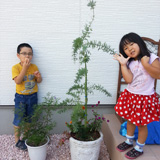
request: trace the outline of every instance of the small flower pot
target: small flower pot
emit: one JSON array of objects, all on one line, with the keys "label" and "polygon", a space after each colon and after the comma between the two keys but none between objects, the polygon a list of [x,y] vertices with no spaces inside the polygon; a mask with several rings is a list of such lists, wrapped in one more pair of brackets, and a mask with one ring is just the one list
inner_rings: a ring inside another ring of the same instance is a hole
[{"label": "small flower pot", "polygon": [[81,141],[77,140],[72,137],[69,139],[70,147],[71,156],[71,160],[98,160],[99,156],[100,149],[101,143],[103,139],[103,135],[100,131],[100,136],[97,140],[91,141]]},{"label": "small flower pot", "polygon": [[47,140],[46,144],[43,144],[45,145],[34,147],[36,146],[32,147],[34,146],[30,146],[27,144],[27,140],[25,141],[26,147],[27,145],[30,160],[46,160],[47,150],[47,145],[49,141],[49,139],[47,136]]}]

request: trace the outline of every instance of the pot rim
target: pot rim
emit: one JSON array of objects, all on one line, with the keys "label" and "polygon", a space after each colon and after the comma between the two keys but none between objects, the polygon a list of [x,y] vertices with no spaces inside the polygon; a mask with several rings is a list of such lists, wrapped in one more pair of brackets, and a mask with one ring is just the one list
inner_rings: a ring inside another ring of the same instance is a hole
[{"label": "pot rim", "polygon": [[47,135],[47,141],[44,145],[38,146],[31,146],[27,144],[27,138],[25,141],[25,145],[30,148],[39,148],[43,147],[48,144],[50,139],[49,138]]},{"label": "pot rim", "polygon": [[82,144],[80,143],[85,143],[90,144],[95,143],[101,139],[103,139],[103,135],[101,131],[98,133],[100,133],[100,137],[98,139],[91,141],[81,141],[76,139],[72,137],[69,138],[77,143]]}]

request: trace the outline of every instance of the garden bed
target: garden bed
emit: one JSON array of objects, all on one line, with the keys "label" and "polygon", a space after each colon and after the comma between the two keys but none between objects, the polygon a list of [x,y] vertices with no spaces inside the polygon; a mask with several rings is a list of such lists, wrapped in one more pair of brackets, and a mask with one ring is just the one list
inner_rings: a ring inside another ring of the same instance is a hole
[{"label": "garden bed", "polygon": [[[26,151],[22,151],[15,147],[14,136],[12,135],[0,135],[0,160],[29,160],[28,152]],[[47,157],[46,160],[71,160],[70,155],[69,145],[69,141],[67,140],[65,141],[63,145],[61,145],[59,144],[60,140],[61,139],[65,137],[65,135],[63,134],[55,134],[50,136],[50,141],[48,145],[47,153]],[[109,155],[109,154],[105,145],[104,142],[102,142],[100,152],[99,160],[110,160]]]}]

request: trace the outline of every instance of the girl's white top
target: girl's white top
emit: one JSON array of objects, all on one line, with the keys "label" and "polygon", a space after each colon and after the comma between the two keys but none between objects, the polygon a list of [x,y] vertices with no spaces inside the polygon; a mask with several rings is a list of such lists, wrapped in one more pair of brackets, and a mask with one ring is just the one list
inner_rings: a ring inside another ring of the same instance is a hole
[{"label": "girl's white top", "polygon": [[[129,65],[129,69],[130,69],[133,75],[133,79],[131,83],[127,85],[127,88],[126,89],[130,92],[135,94],[146,95],[150,95],[154,94],[155,90],[154,92],[154,83],[155,79],[150,76],[147,71],[146,71],[141,63],[142,62],[138,60],[134,61],[135,60],[131,61]],[[159,58],[159,57],[152,53],[151,53],[149,61],[149,64],[152,64],[155,59]],[[160,62],[160,59],[159,60]]]}]

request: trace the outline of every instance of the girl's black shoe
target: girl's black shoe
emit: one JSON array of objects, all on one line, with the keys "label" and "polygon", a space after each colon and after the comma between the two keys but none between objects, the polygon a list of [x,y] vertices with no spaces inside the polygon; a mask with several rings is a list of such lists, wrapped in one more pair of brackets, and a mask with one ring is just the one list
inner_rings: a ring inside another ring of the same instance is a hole
[{"label": "girl's black shoe", "polygon": [[121,152],[124,152],[125,151],[131,147],[133,147],[133,144],[130,145],[125,142],[124,142],[120,144],[119,144],[116,149]]},{"label": "girl's black shoe", "polygon": [[125,155],[126,158],[130,159],[134,159],[142,155],[143,153],[144,152],[140,152],[133,148],[132,150],[128,151]]}]

